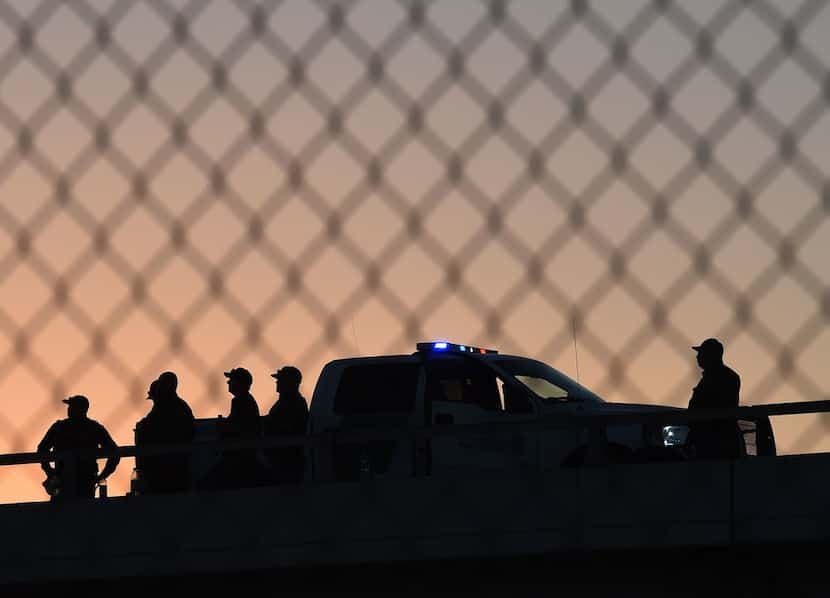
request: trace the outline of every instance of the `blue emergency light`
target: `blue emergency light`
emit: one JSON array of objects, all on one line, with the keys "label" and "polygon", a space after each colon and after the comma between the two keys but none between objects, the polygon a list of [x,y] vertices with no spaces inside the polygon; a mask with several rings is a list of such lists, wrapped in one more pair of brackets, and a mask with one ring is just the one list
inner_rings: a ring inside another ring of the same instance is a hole
[{"label": "blue emergency light", "polygon": [[498,354],[496,350],[452,343],[445,341],[435,341],[433,342],[424,342],[415,344],[417,351],[422,352],[457,353],[480,354]]}]

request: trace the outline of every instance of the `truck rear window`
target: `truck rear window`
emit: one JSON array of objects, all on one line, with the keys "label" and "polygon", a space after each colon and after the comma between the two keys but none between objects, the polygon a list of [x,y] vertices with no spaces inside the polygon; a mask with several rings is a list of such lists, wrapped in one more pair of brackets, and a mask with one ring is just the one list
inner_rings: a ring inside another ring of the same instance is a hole
[{"label": "truck rear window", "polygon": [[382,413],[404,413],[412,411],[415,401],[418,372],[418,364],[378,364],[354,366],[349,367],[343,372],[334,401],[334,413],[341,415],[352,415]]}]

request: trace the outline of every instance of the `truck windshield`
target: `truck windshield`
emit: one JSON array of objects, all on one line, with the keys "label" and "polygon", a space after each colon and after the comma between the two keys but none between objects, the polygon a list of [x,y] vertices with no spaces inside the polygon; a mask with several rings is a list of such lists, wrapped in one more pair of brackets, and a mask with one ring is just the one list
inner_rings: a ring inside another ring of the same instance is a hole
[{"label": "truck windshield", "polygon": [[544,363],[530,359],[515,357],[500,356],[492,361],[497,366],[513,376],[522,384],[543,400],[559,401],[576,400],[585,400],[600,403],[604,402],[601,398],[564,374]]}]

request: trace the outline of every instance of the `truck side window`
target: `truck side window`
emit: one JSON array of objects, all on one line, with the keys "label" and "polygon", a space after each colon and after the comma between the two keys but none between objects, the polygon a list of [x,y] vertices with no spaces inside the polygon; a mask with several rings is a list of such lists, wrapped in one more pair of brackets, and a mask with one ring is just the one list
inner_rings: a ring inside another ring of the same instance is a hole
[{"label": "truck side window", "polygon": [[538,396],[547,399],[568,400],[569,394],[567,390],[544,378],[526,375],[516,374],[515,377],[518,380]]},{"label": "truck side window", "polygon": [[430,402],[443,401],[474,405],[486,410],[500,411],[502,407],[496,376],[485,368],[478,365],[460,360],[435,361],[427,364],[427,397]]},{"label": "truck side window", "polygon": [[364,365],[350,366],[343,372],[333,405],[334,413],[340,415],[391,414],[403,414],[413,411],[417,387],[418,369],[417,364],[393,364],[385,363],[376,365]]}]

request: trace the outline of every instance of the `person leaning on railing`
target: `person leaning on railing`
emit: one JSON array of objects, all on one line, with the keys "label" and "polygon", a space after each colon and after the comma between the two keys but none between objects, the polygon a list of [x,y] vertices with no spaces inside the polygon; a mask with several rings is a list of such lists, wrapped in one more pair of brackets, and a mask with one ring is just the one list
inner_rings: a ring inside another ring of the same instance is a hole
[{"label": "person leaning on railing", "polygon": [[[227,379],[228,390],[232,396],[230,412],[227,418],[219,417],[217,423],[218,436],[221,441],[259,441],[262,436],[262,427],[258,405],[250,390],[254,381],[248,369],[237,367],[223,373]],[[264,476],[258,460],[258,449],[253,448],[223,450],[220,462],[213,469],[202,484],[205,488],[214,488],[218,487],[231,488],[248,487],[260,485]]]},{"label": "person leaning on railing", "polygon": [[[279,397],[264,419],[264,435],[272,439],[305,435],[309,414],[308,403],[299,390],[302,379],[301,371],[293,366],[284,366],[271,375],[276,381],[276,391]],[[302,481],[304,472],[305,458],[304,446],[288,446],[284,447],[276,447],[266,450],[265,454],[270,464],[274,478],[277,483],[298,483]]]},{"label": "person leaning on railing", "polygon": [[[100,450],[117,450],[117,445],[104,427],[96,421],[88,418],[89,401],[85,396],[75,395],[63,400],[68,406],[68,418],[56,421],[49,429],[37,447],[37,452],[43,454],[41,466],[48,477],[44,485],[52,498],[93,498],[96,484],[104,480],[114,472],[120,460],[119,455],[113,454],[108,457],[104,469],[99,473],[96,459],[94,453]],[[85,451],[89,453],[66,458],[49,459],[50,452],[60,453],[65,451]],[[55,467],[50,463],[56,461]]]},{"label": "person leaning on railing", "polygon": [[[153,401],[153,406],[148,415],[137,423],[135,431],[136,447],[148,447],[160,445],[187,444],[193,441],[195,429],[195,422],[191,407],[177,394],[178,380],[174,372],[164,372],[150,385],[146,398]],[[165,493],[183,491],[190,487],[190,454],[184,453],[167,454],[137,457],[136,461],[142,482],[142,491],[149,493]]]},{"label": "person leaning on railing", "polygon": [[[694,389],[688,407],[690,409],[717,409],[738,407],[741,381],[739,375],[723,363],[724,347],[717,339],[709,338],[699,345],[692,348],[697,352],[697,361],[703,372],[700,382]],[[697,458],[735,458],[739,453],[740,434],[735,419],[696,422],[690,425],[687,444],[693,448]]]}]

